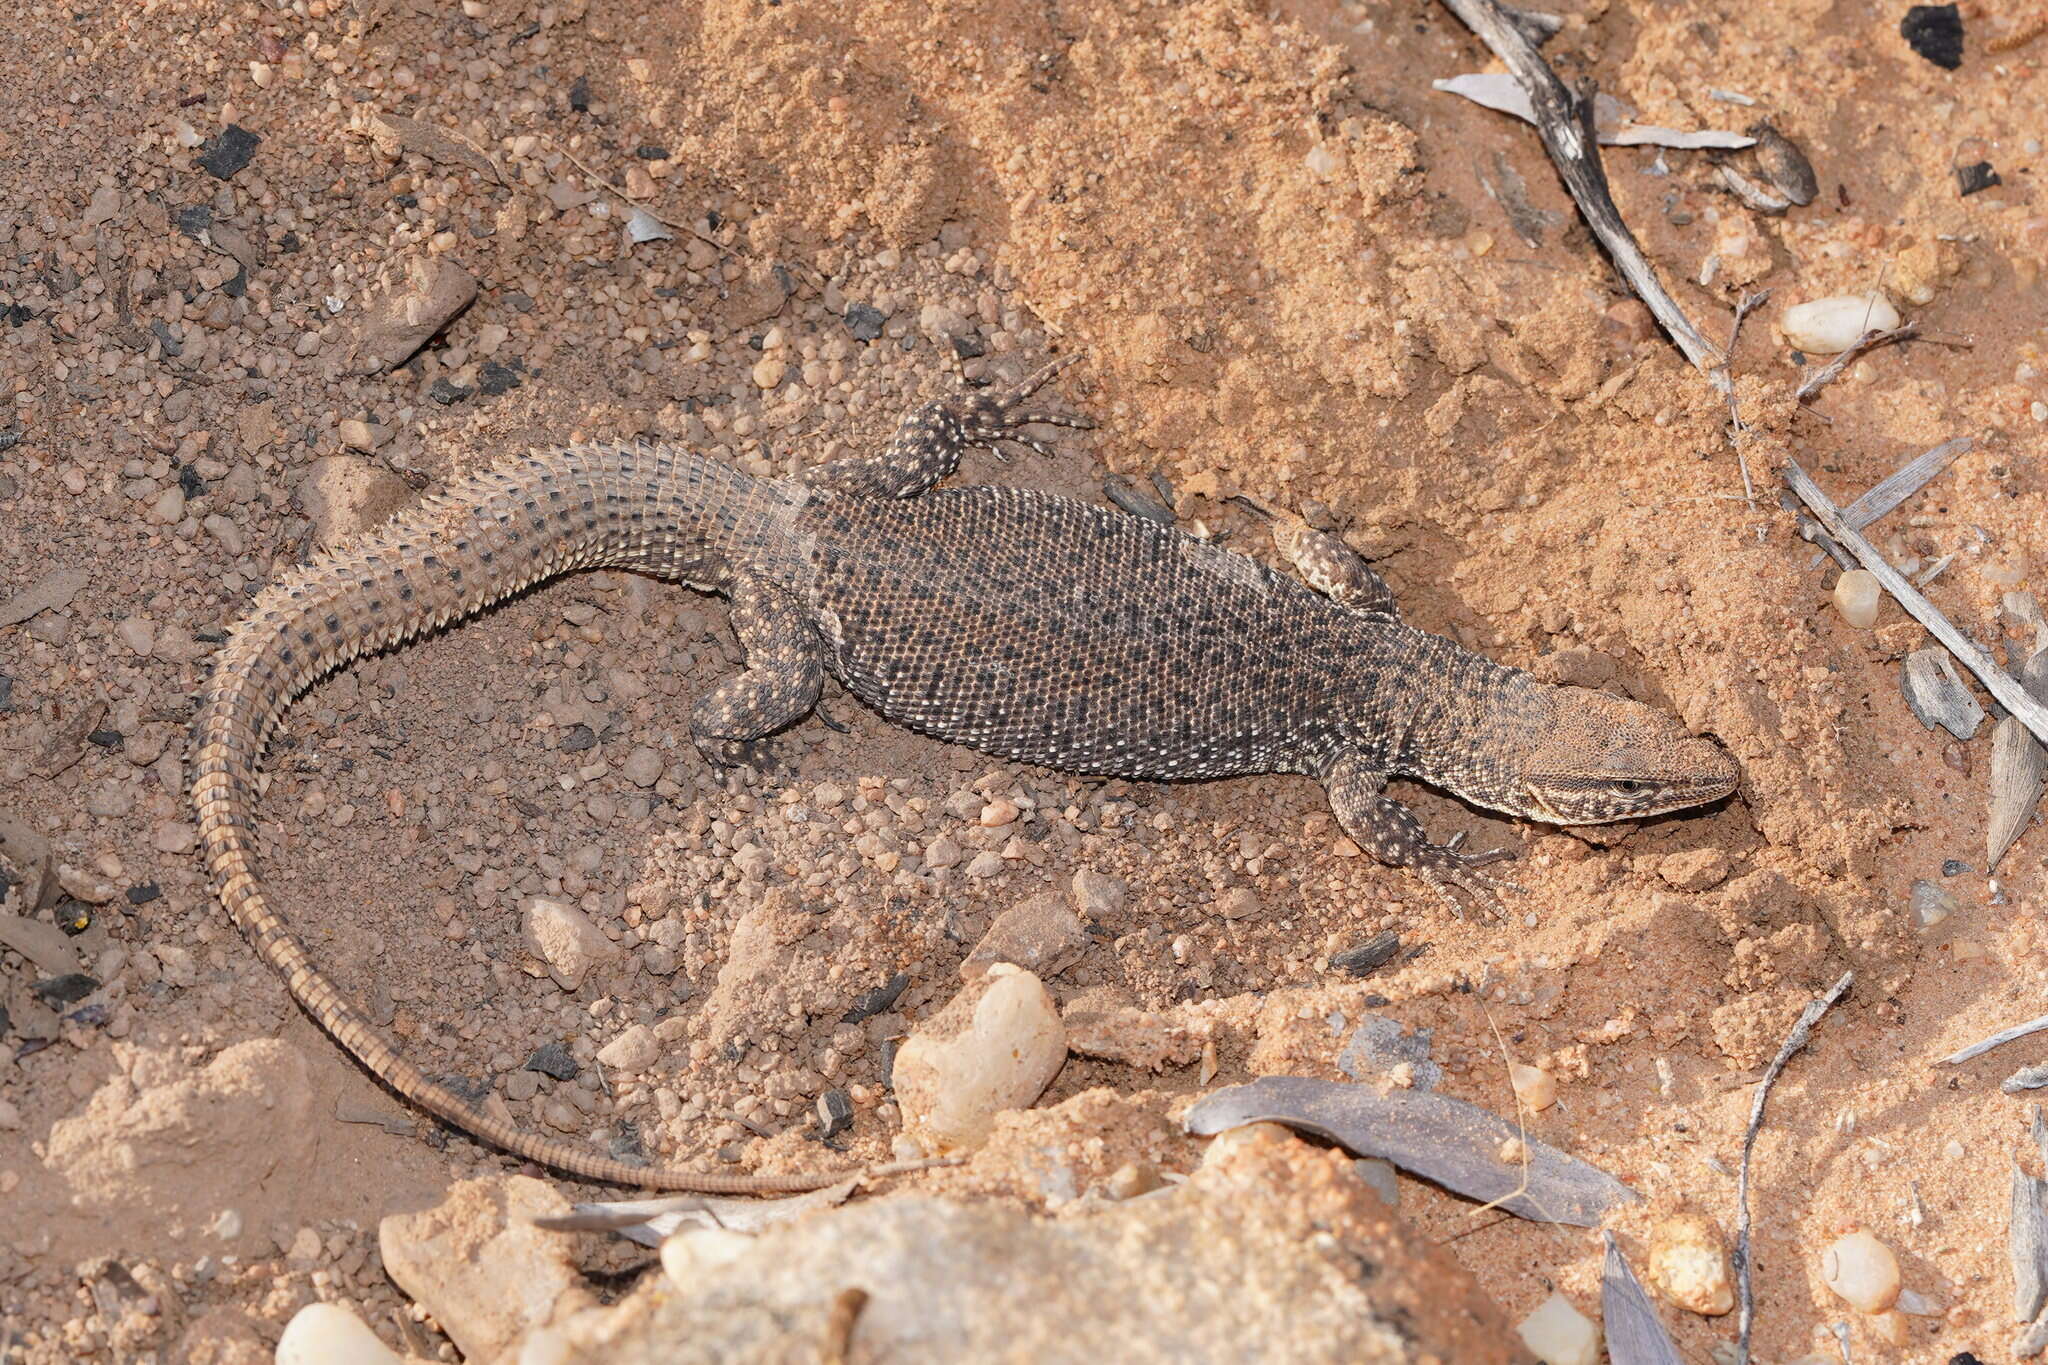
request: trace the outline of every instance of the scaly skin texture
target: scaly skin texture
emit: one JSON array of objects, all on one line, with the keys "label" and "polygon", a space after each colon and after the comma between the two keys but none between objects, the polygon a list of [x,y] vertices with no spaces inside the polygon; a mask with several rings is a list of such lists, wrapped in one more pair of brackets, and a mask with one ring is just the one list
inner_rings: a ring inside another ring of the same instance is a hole
[{"label": "scaly skin texture", "polygon": [[1274,539],[1319,590],[1167,526],[1050,495],[988,486],[929,492],[969,447],[1011,439],[1041,450],[1019,427],[1078,420],[1019,406],[1058,365],[1005,392],[934,401],[912,413],[880,455],[822,466],[798,481],[762,480],[676,449],[585,446],[525,457],[471,476],[264,592],[223,649],[204,701],[193,795],[206,856],[224,906],[310,1015],[393,1089],[477,1137],[530,1160],[600,1181],[715,1193],[772,1193],[814,1188],[858,1172],[749,1176],[632,1166],[520,1130],[483,1112],[406,1060],[328,980],[270,905],[252,860],[257,761],[285,706],[315,680],[354,659],[472,614],[538,581],[582,568],[633,570],[727,595],[747,666],[699,702],[690,721],[698,747],[720,767],[748,759],[757,741],[809,712],[828,673],[879,713],[912,728],[1000,756],[1082,773],[1164,781],[1291,771],[1321,777],[1343,828],[1384,863],[1411,868],[1455,906],[1454,887],[1489,902],[1507,883],[1479,869],[1492,856],[1429,841],[1414,815],[1384,793],[1390,777],[1413,776],[1480,804],[1533,819],[1577,824],[1643,817],[1713,801],[1736,787],[1733,761],[1659,711],[1603,693],[1545,684],[1398,621],[1386,585],[1336,538],[1284,517]]}]

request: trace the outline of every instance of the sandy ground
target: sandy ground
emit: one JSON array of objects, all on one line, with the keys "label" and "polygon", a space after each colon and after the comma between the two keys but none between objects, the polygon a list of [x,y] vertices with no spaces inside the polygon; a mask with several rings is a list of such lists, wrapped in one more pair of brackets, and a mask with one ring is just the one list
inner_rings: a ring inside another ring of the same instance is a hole
[{"label": "sandy ground", "polygon": [[[1000,764],[890,728],[841,695],[779,741],[783,769],[743,792],[716,787],[685,741],[686,706],[729,668],[721,604],[618,575],[570,579],[324,684],[290,713],[271,752],[263,831],[280,900],[328,965],[429,1070],[490,1085],[520,1122],[668,1160],[791,1168],[839,1160],[805,1135],[822,1090],[852,1098],[851,1156],[884,1157],[900,1121],[881,1078],[888,1041],[957,990],[959,963],[997,912],[1088,867],[1130,883],[1053,992],[1156,1008],[1220,1001],[1216,1086],[1277,1069],[1335,1077],[1340,1025],[1373,1008],[1430,1031],[1452,1095],[1510,1111],[1502,1048],[1564,1083],[1533,1132],[1727,1228],[1750,1084],[1804,1002],[1851,967],[1859,983],[1776,1088],[1755,1174],[1760,1359],[1833,1351],[1819,1248],[1856,1223],[1888,1241],[1925,1306],[1899,1347],[1858,1323],[1856,1359],[2005,1358],[2007,1178],[2028,1110],[1997,1081],[2040,1054],[2024,1043],[1959,1069],[1933,1059],[2042,1009],[2044,835],[2030,828],[1991,883],[1983,873],[1989,724],[1967,745],[1920,727],[1900,700],[1899,661],[1919,634],[1888,602],[1874,631],[1845,626],[1779,498],[1776,465],[1794,454],[1842,501],[1937,441],[1969,434],[1977,447],[1873,534],[1897,561],[1950,562],[1928,591],[1949,617],[2015,665],[2032,639],[2004,595],[2038,586],[2044,513],[2040,162],[2048,44],[1986,52],[2013,21],[1969,5],[1962,67],[1926,63],[1898,38],[1900,5],[1575,6],[1550,58],[1662,124],[1740,129],[1766,115],[1812,158],[1821,197],[1779,219],[1745,210],[1697,152],[1609,149],[1616,201],[1682,303],[1718,338],[1739,294],[1770,287],[1735,361],[1756,499],[1745,501],[1724,405],[1623,295],[1524,126],[1429,88],[1488,59],[1445,10],[1423,5],[768,4],[85,1],[0,17],[0,307],[0,599],[62,568],[85,573],[69,601],[0,631],[0,805],[55,847],[70,948],[97,986],[54,1009],[29,989],[52,970],[0,952],[0,1357],[236,1359],[314,1297],[352,1303],[395,1344],[451,1352],[380,1274],[375,1221],[502,1159],[405,1111],[294,1010],[206,893],[182,795],[185,728],[213,646],[256,589],[318,544],[300,481],[354,420],[389,429],[368,461],[423,486],[527,444],[647,434],[776,473],[875,445],[920,397],[1080,348],[1056,398],[1100,423],[1049,460],[971,457],[962,475],[1099,496],[1106,473],[1165,476],[1179,516],[1267,554],[1264,532],[1228,495],[1328,509],[1423,625],[1550,676],[1623,688],[1720,737],[1744,764],[1742,791],[1715,809],[1579,837],[1411,793],[1432,831],[1521,848],[1509,923],[1454,919],[1412,879],[1357,855],[1304,780],[1128,787]],[[1058,1211],[1033,1154],[1062,1142],[1081,1187],[1140,1154],[1183,1170],[1196,1155],[1173,1121],[1203,1077],[1073,1057],[1034,1116],[938,1187]],[[1596,1306],[1599,1239],[1493,1215],[1410,1181],[1401,1208],[1516,1315],[1556,1289]],[[454,258],[483,283],[477,301],[404,370],[366,378],[348,363],[364,305],[413,252]],[[1791,399],[1805,366],[1772,326],[1790,303],[1883,286],[1935,341],[1875,352],[1806,408]],[[533,968],[518,910],[534,894],[578,902],[627,952],[571,994]],[[629,1023],[654,1023],[668,1049],[651,1073],[620,1082],[591,1061]],[[391,154],[363,131],[376,112],[407,115],[470,140]],[[1388,928],[1421,954],[1358,981],[1327,960]],[[262,140],[226,180],[197,163],[228,124]],[[1733,1322],[1669,1313],[1687,1359],[1706,1360]],[[1916,930],[1908,896],[1929,878],[1958,905],[1937,934]],[[635,202],[677,226],[672,240],[627,244],[620,221]],[[861,995],[903,976],[884,1013],[844,1023]],[[2004,183],[1963,198],[1954,167],[1981,161]],[[549,1043],[578,1065],[569,1081],[524,1068]],[[1541,240],[1525,241],[1501,207],[1520,193]]]}]

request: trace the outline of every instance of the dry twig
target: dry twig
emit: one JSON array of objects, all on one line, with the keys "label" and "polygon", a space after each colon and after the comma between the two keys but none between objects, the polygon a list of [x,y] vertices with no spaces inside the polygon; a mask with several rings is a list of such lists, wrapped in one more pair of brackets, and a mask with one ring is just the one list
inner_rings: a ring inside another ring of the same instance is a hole
[{"label": "dry twig", "polygon": [[1733,1262],[1737,1277],[1739,1312],[1736,1365],[1748,1365],[1754,1307],[1749,1248],[1750,1221],[1748,1191],[1752,1150],[1762,1124],[1766,1102],[1771,1088],[1792,1057],[1806,1045],[1815,1024],[1852,987],[1854,972],[1846,972],[1826,994],[1808,1004],[1757,1085],[1743,1142],[1737,1181],[1738,1208]]},{"label": "dry twig", "polygon": [[2020,683],[1959,632],[1936,607],[1878,553],[1796,462],[1788,461],[1783,472],[1788,486],[1813,513],[1825,531],[1854,556],[1906,610],[1980,680],[1987,690],[2038,738],[2048,744],[2048,709],[2031,697]]},{"label": "dry twig", "polygon": [[1697,329],[1665,289],[1615,206],[1597,149],[1590,90],[1574,93],[1560,81],[1538,50],[1529,28],[1529,18],[1492,0],[1442,0],[1445,4],[1507,67],[1530,95],[1540,139],[1577,206],[1621,273],[1691,363],[1723,394],[1732,387],[1721,356]]},{"label": "dry twig", "polygon": [[1795,395],[1797,402],[1803,404],[1809,401],[1844,372],[1849,365],[1869,351],[1885,344],[1907,340],[1919,335],[1918,323],[1909,321],[1894,329],[1865,331],[1850,347],[1842,352],[1829,364],[1802,383]]},{"label": "dry twig", "polygon": [[[1875,522],[1903,503],[1957,458],[1974,447],[1974,438],[1960,437],[1941,444],[1912,459],[1841,509],[1844,519],[1858,530]],[[1802,517],[1801,536],[1819,545],[1845,569],[1855,568],[1855,561],[1812,522]],[[1816,555],[1807,568],[1818,565],[1821,557]]]}]

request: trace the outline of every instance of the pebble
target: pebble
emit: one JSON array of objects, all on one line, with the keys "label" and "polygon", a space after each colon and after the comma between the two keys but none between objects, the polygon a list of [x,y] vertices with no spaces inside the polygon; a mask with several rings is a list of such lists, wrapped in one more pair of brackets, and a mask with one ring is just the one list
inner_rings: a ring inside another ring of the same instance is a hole
[{"label": "pebble", "polygon": [[560,901],[535,896],[526,905],[524,924],[525,940],[529,950],[546,962],[555,981],[564,990],[574,992],[592,967],[620,956],[620,951],[579,908]]},{"label": "pebble", "polygon": [[1540,1068],[1517,1063],[1509,1067],[1511,1083],[1521,1103],[1533,1111],[1540,1112],[1552,1106],[1557,1099],[1557,1082],[1552,1074]]},{"label": "pebble", "polygon": [[1011,964],[997,963],[916,1028],[896,1053],[893,1080],[906,1131],[929,1151],[972,1150],[986,1141],[998,1113],[1031,1105],[1059,1071],[1066,1054],[1065,1032],[1050,994],[1036,975]]},{"label": "pebble", "polygon": [[665,1239],[661,1245],[660,1257],[663,1271],[674,1287],[685,1294],[699,1293],[706,1274],[737,1259],[753,1248],[756,1239],[751,1235],[720,1227],[685,1227]]},{"label": "pebble", "polygon": [[402,1358],[385,1345],[367,1325],[347,1309],[335,1304],[315,1302],[296,1312],[279,1339],[274,1358],[277,1365],[398,1365]]},{"label": "pebble", "polygon": [[963,857],[963,851],[957,841],[949,835],[941,835],[929,842],[924,851],[923,860],[926,867],[933,870],[941,870],[957,866]]},{"label": "pebble", "polygon": [[961,976],[970,980],[983,974],[995,963],[1010,963],[1045,977],[1056,975],[1079,958],[1088,941],[1080,919],[1061,894],[1049,891],[1017,904],[1000,914],[960,967]]},{"label": "pebble", "polygon": [[247,547],[243,533],[230,518],[217,512],[204,517],[202,524],[205,530],[232,556],[239,557]]},{"label": "pebble", "polygon": [[627,780],[642,788],[651,788],[659,781],[665,765],[659,752],[648,746],[639,746],[634,749],[621,764],[620,771]]},{"label": "pebble", "polygon": [[1876,624],[1881,593],[1881,587],[1875,575],[1866,570],[1857,569],[1844,572],[1838,579],[1833,590],[1833,600],[1837,610],[1847,624],[1858,629],[1869,629]]},{"label": "pebble", "polygon": [[786,361],[779,356],[765,356],[754,365],[752,371],[752,380],[757,387],[764,390],[774,389],[782,383],[788,368]]},{"label": "pebble", "polygon": [[649,1070],[660,1057],[662,1049],[660,1042],[652,1028],[644,1024],[633,1024],[597,1052],[597,1060],[608,1067],[627,1073],[641,1073]]},{"label": "pebble", "polygon": [[370,452],[380,448],[390,440],[393,433],[391,428],[359,419],[345,419],[337,424],[337,434],[344,445],[365,452]]},{"label": "pebble", "polygon": [[1017,820],[1021,811],[1016,803],[1004,798],[998,798],[984,806],[979,815],[979,824],[985,828],[995,828],[1005,826]]},{"label": "pebble", "polygon": [[970,878],[985,879],[999,874],[1003,869],[1003,860],[1000,854],[992,850],[983,850],[977,854],[965,869],[965,874]]},{"label": "pebble", "polygon": [[373,374],[393,369],[405,361],[476,297],[478,287],[475,278],[449,257],[415,254],[407,259],[405,284],[378,299],[368,308],[356,344],[355,367],[359,373]]},{"label": "pebble", "polygon": [[1126,882],[1085,867],[1075,871],[1071,886],[1073,898],[1077,908],[1084,918],[1097,920],[1121,911],[1127,902],[1128,890]]},{"label": "pebble", "polygon": [[1216,904],[1219,913],[1226,920],[1239,920],[1259,914],[1261,907],[1258,895],[1249,887],[1234,887],[1226,890],[1217,897]]},{"label": "pebble", "polygon": [[1898,1297],[1901,1280],[1899,1264],[1891,1250],[1866,1230],[1859,1229],[1838,1239],[1824,1250],[1821,1265],[1823,1280],[1830,1290],[1860,1312],[1881,1313],[1892,1307]]},{"label": "pebble", "polygon": [[1528,1349],[1546,1365],[1598,1365],[1601,1350],[1597,1326],[1560,1294],[1555,1292],[1518,1324],[1518,1332]]},{"label": "pebble", "polygon": [[148,514],[152,520],[165,525],[174,525],[184,518],[186,503],[186,496],[182,488],[174,485],[160,493],[152,503]]},{"label": "pebble", "polygon": [[1811,301],[1788,308],[1778,323],[1788,345],[1810,354],[1833,355],[1849,349],[1866,331],[1886,331],[1900,326],[1901,317],[1882,292],[1873,290],[1862,295],[1836,296]]},{"label": "pebble", "polygon": [[1686,1211],[1662,1217],[1649,1230],[1648,1273],[1664,1295],[1682,1309],[1705,1316],[1721,1316],[1733,1310],[1735,1302],[1727,1251],[1718,1223],[1701,1213]]}]

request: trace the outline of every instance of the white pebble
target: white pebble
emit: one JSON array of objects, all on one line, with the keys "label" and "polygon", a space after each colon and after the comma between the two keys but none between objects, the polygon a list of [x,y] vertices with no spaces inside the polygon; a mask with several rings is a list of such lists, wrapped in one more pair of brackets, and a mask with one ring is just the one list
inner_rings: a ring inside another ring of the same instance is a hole
[{"label": "white pebble", "polygon": [[1518,1324],[1518,1331],[1527,1348],[1546,1365],[1598,1365],[1601,1351],[1597,1326],[1560,1294],[1554,1293]]},{"label": "white pebble", "polygon": [[752,378],[757,387],[764,390],[771,390],[781,384],[788,368],[786,361],[777,356],[769,355],[759,360],[752,369]]},{"label": "white pebble", "polygon": [[1651,1227],[1647,1260],[1650,1277],[1670,1300],[1688,1311],[1710,1317],[1730,1313],[1735,1305],[1728,1257],[1718,1224],[1701,1213],[1686,1211],[1665,1216]]},{"label": "white pebble", "polygon": [[1553,1106],[1557,1096],[1557,1082],[1552,1074],[1542,1069],[1517,1063],[1510,1066],[1510,1081],[1519,1099],[1530,1110],[1539,1112]]},{"label": "white pebble", "polygon": [[1847,350],[1867,331],[1889,330],[1900,326],[1900,315],[1881,291],[1873,290],[1861,295],[1828,297],[1789,307],[1779,320],[1780,329],[1789,345],[1811,354],[1832,355]]},{"label": "white pebble", "polygon": [[275,1352],[275,1365],[399,1365],[401,1358],[387,1346],[355,1314],[339,1305],[315,1302],[298,1311],[282,1333]]},{"label": "white pebble", "polygon": [[686,1294],[699,1293],[705,1274],[738,1259],[754,1246],[753,1236],[727,1229],[715,1227],[687,1227],[664,1239],[660,1249],[660,1258],[664,1273],[675,1287]]},{"label": "white pebble", "polygon": [[986,1141],[998,1113],[1031,1105],[1059,1071],[1066,1054],[1066,1035],[1051,996],[1036,975],[1007,963],[997,963],[934,1015],[921,1023],[899,1050],[894,1069],[894,1082],[906,1130],[929,1150],[972,1149]]},{"label": "white pebble", "polygon": [[1877,620],[1881,591],[1879,582],[1875,575],[1865,569],[1846,571],[1839,577],[1833,591],[1833,600],[1838,611],[1847,624],[1859,629],[1870,629]]},{"label": "white pebble", "polygon": [[1859,1229],[1838,1239],[1825,1250],[1822,1260],[1823,1279],[1830,1290],[1860,1312],[1880,1313],[1892,1307],[1900,1291],[1900,1268],[1892,1251],[1867,1231]]},{"label": "white pebble", "polygon": [[652,1029],[645,1024],[633,1024],[597,1052],[597,1059],[606,1066],[625,1073],[636,1074],[646,1072],[661,1056],[660,1041]]}]

